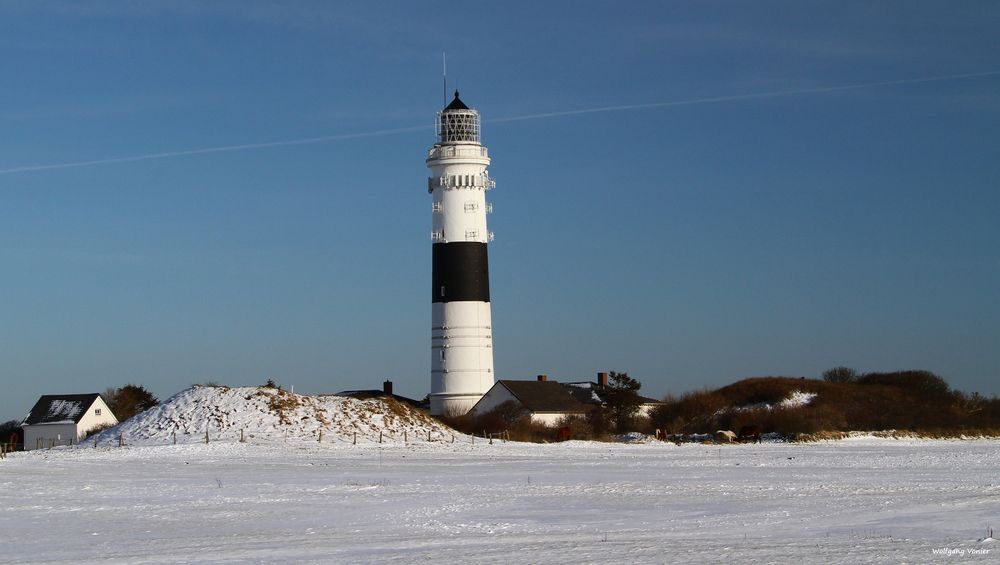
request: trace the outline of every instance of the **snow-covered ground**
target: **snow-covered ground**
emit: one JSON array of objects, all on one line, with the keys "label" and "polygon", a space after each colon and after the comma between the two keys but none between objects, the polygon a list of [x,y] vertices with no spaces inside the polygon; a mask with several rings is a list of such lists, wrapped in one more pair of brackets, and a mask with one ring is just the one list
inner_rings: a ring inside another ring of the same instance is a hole
[{"label": "snow-covered ground", "polygon": [[453,443],[417,441],[386,443],[280,439],[94,448],[88,446],[16,453],[0,461],[0,530],[5,533],[1,562],[370,562],[515,563],[668,562],[809,563],[998,562],[1000,544],[980,541],[989,525],[1000,525],[1000,442],[993,440],[940,441],[863,438],[816,444],[705,445],[568,443],[540,445],[475,441],[463,435]]}]

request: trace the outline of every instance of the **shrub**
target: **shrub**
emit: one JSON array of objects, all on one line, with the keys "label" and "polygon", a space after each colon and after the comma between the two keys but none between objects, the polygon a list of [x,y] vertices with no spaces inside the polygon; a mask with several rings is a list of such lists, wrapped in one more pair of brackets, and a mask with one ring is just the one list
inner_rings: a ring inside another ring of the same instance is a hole
[{"label": "shrub", "polygon": [[948,395],[950,391],[949,387],[945,380],[932,372],[920,370],[909,370],[886,373],[869,373],[858,379],[858,384],[866,385],[877,384],[896,387],[904,389],[915,395],[926,397],[942,398]]},{"label": "shrub", "polygon": [[706,433],[719,429],[718,415],[730,406],[729,401],[717,391],[702,390],[686,393],[679,398],[669,396],[663,399],[663,404],[655,409],[651,415],[651,425],[671,434],[684,433]]},{"label": "shrub", "polygon": [[579,440],[592,440],[601,439],[595,434],[592,426],[587,417],[583,416],[568,416],[559,420],[555,427],[556,429],[569,428],[570,432],[570,439]]},{"label": "shrub", "polygon": [[104,431],[115,427],[114,424],[107,423],[95,426],[86,431],[84,435],[84,439],[91,437]]},{"label": "shrub", "polygon": [[854,369],[843,366],[835,367],[823,372],[822,376],[824,380],[828,382],[847,383],[853,382],[857,380],[859,376],[858,372]]},{"label": "shrub", "polygon": [[439,419],[447,425],[463,433],[480,436],[504,433],[513,441],[539,442],[552,441],[556,439],[558,429],[531,421],[530,415],[521,405],[513,401],[506,401],[485,414],[467,414],[459,416],[443,416]]},{"label": "shrub", "polygon": [[[669,396],[664,399],[664,405],[653,414],[654,425],[668,433],[710,433],[720,429],[739,430],[744,424],[760,425],[764,432],[818,436],[822,432],[847,431],[910,430],[921,433],[945,434],[971,433],[979,429],[983,433],[1000,428],[1000,400],[950,390],[944,379],[927,371],[901,371],[889,373],[870,373],[856,379],[830,379],[818,380],[781,377],[766,377],[746,379],[713,391],[707,390],[688,393],[678,398]],[[779,403],[796,391],[817,393],[815,399],[806,406],[782,408]]]}]

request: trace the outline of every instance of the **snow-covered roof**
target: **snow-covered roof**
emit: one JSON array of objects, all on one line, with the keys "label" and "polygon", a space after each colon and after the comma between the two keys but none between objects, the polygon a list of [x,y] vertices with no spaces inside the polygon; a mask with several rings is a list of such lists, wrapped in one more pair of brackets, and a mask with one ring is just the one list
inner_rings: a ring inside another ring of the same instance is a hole
[{"label": "snow-covered roof", "polygon": [[23,425],[50,424],[74,424],[79,422],[94,403],[99,397],[98,392],[88,394],[54,395],[45,395],[40,398],[21,424]]}]

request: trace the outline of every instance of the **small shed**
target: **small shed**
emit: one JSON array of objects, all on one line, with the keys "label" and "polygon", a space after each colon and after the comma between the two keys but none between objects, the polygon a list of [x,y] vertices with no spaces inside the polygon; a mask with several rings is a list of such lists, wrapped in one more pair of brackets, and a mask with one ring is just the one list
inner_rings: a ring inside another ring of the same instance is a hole
[{"label": "small shed", "polygon": [[75,444],[87,436],[91,430],[100,427],[118,425],[118,420],[98,393],[88,394],[54,395],[45,395],[40,398],[22,423],[24,434],[24,449],[29,450]]},{"label": "small shed", "polygon": [[551,426],[556,424],[565,417],[585,416],[592,408],[574,399],[563,385],[555,381],[549,381],[546,376],[540,375],[537,380],[499,380],[477,403],[469,412],[475,415],[485,414],[508,401],[513,401],[529,412],[532,422]]}]

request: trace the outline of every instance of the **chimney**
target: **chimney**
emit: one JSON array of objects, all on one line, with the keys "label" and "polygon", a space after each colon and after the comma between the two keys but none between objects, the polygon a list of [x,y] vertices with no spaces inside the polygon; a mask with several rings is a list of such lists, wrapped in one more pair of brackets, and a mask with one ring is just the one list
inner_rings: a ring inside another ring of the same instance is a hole
[{"label": "chimney", "polygon": [[543,375],[537,375],[537,381],[540,382],[546,382],[547,380],[547,375],[541,374]]},{"label": "chimney", "polygon": [[383,390],[384,394],[388,395],[392,395],[393,393],[393,385],[392,381],[386,379],[383,383]]},{"label": "chimney", "polygon": [[597,383],[598,387],[605,388],[608,386],[608,373],[604,372],[598,372],[597,377]]}]

